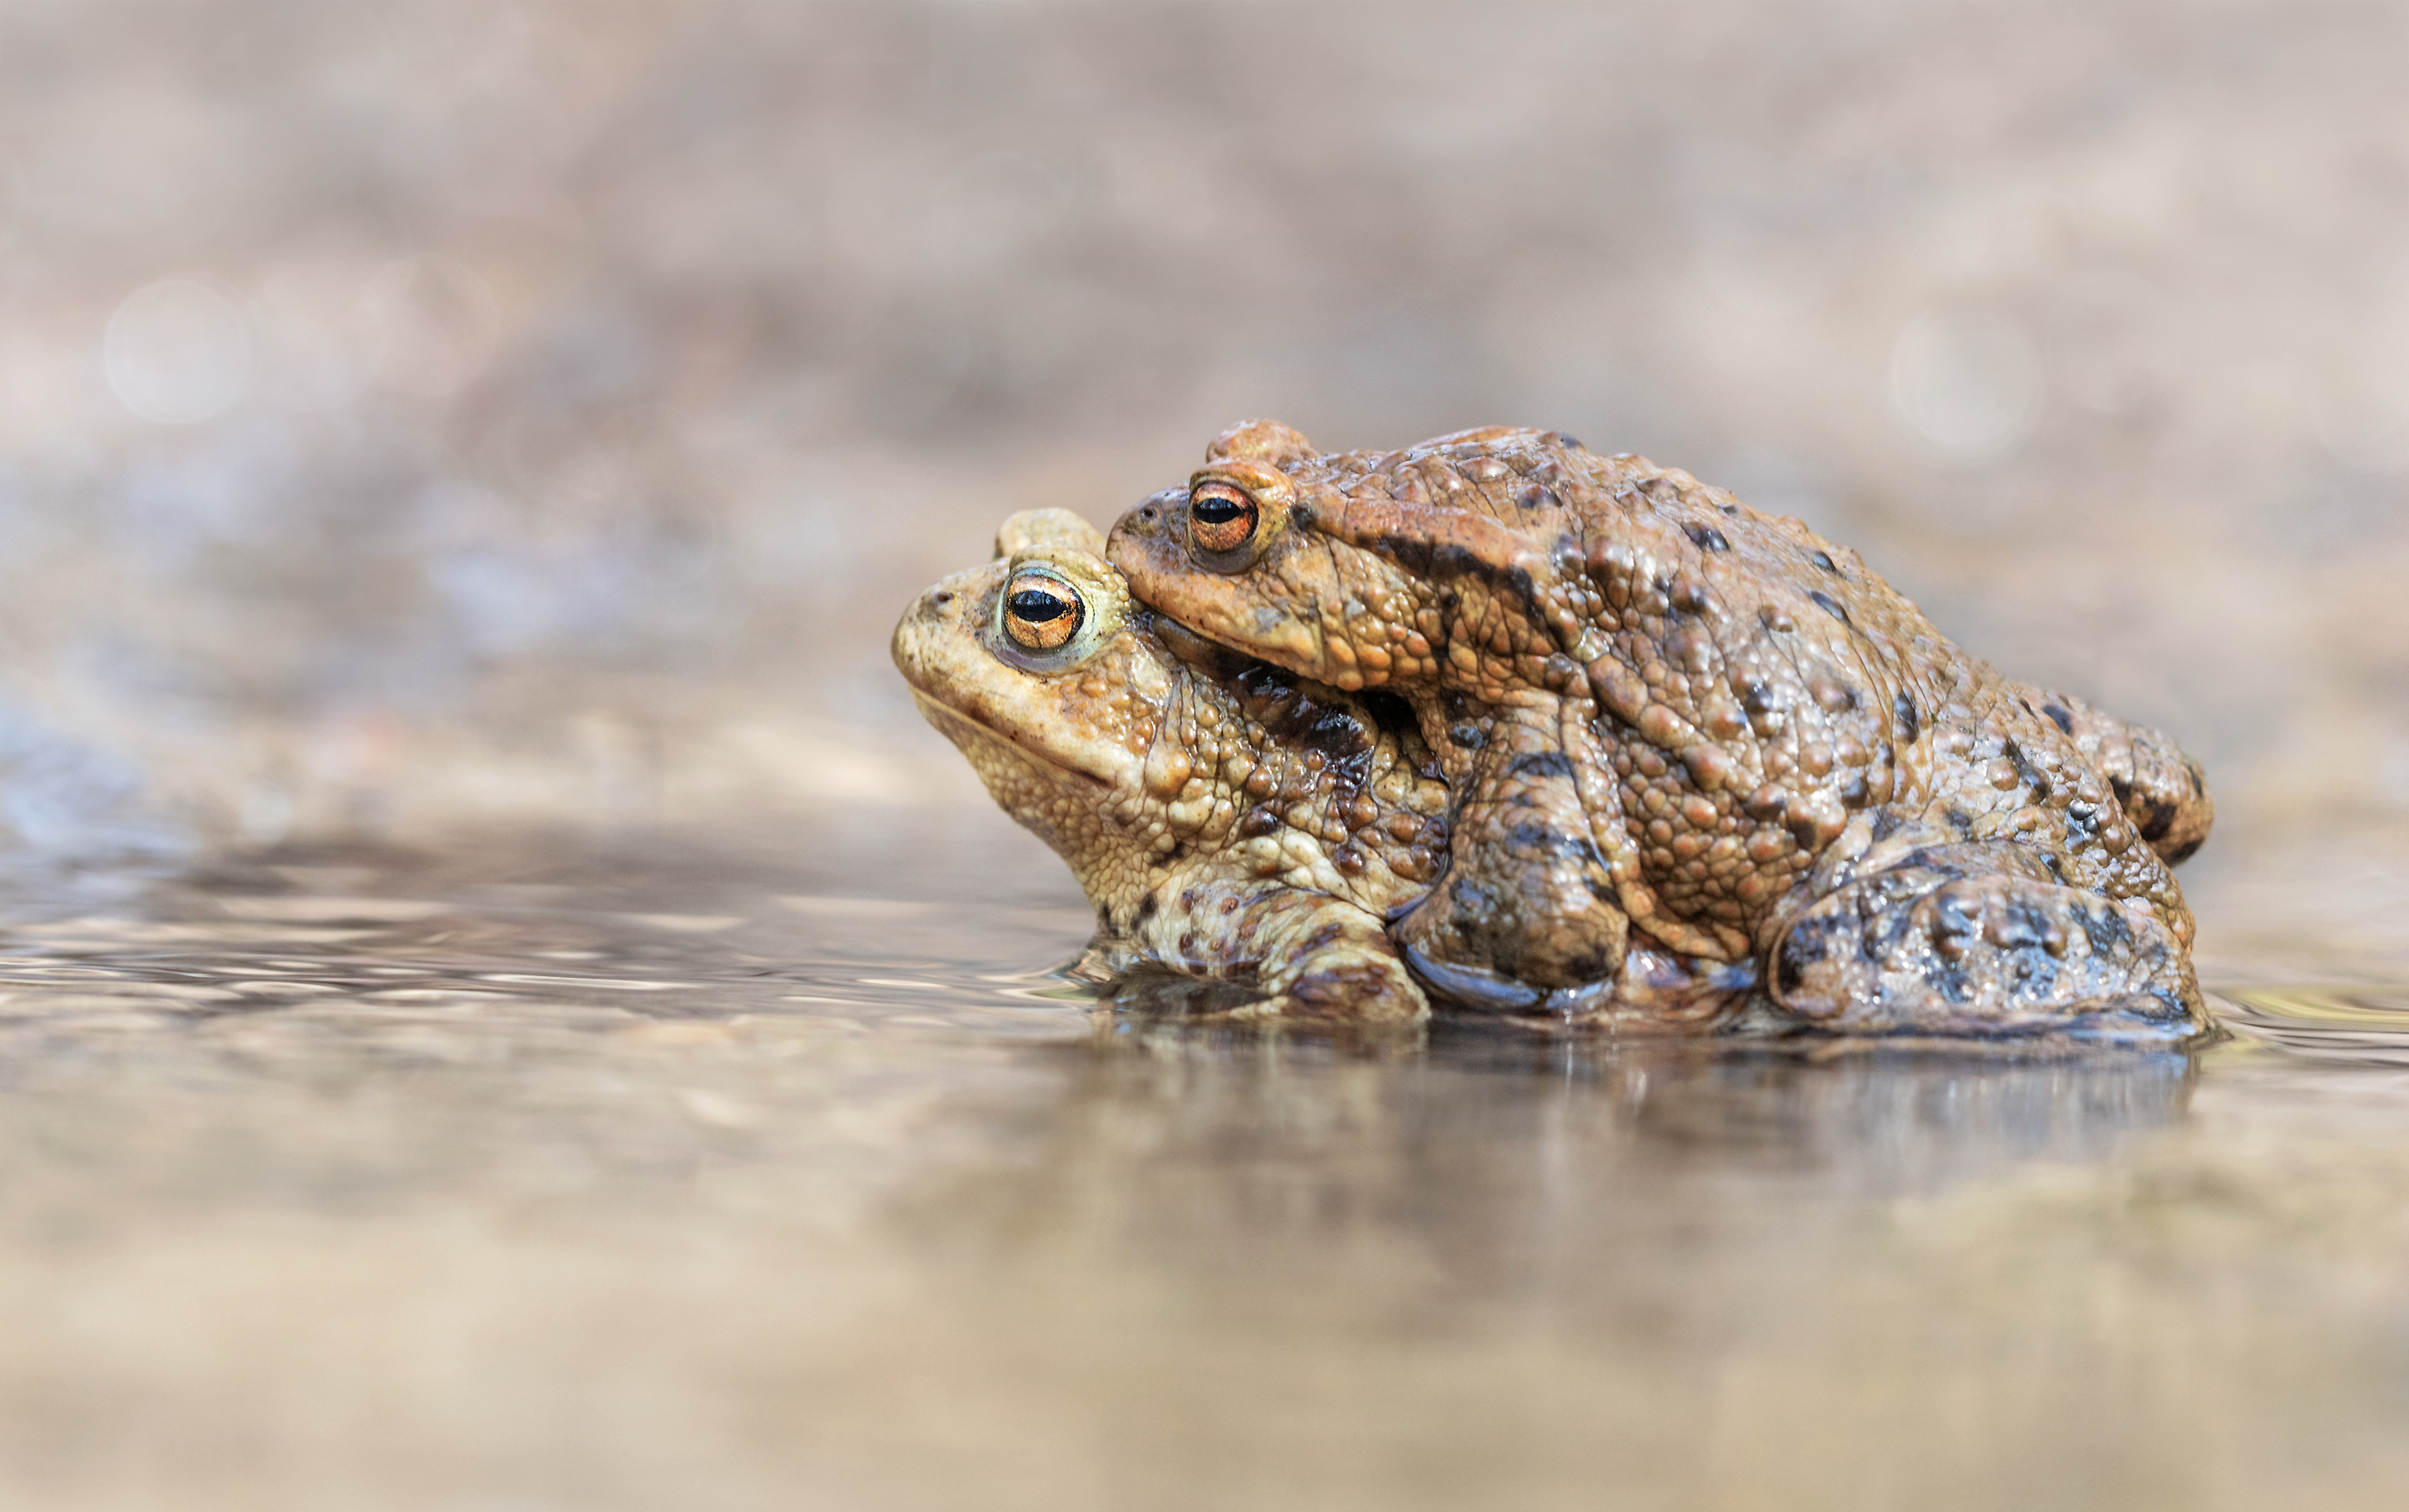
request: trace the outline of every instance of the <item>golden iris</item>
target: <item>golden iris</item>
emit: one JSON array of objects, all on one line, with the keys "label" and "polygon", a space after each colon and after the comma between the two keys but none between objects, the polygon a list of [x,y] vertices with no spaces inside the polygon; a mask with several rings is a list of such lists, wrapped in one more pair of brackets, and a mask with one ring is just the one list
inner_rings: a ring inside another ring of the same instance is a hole
[{"label": "golden iris", "polygon": [[1228,483],[1209,482],[1196,486],[1191,492],[1189,513],[1191,540],[1198,551],[1222,555],[1242,549],[1251,540],[1259,527],[1261,513],[1258,504],[1243,491]]},{"label": "golden iris", "polygon": [[1006,588],[1003,619],[1006,632],[1017,644],[1030,651],[1046,652],[1062,648],[1078,631],[1085,618],[1085,608],[1078,595],[1060,580],[1044,573],[1025,572],[1015,577]]}]

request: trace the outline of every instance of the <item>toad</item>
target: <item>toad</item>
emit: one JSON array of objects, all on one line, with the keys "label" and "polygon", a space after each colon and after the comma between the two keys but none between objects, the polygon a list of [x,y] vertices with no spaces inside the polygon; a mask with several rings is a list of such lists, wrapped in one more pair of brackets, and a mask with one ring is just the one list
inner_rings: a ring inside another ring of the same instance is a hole
[{"label": "toad", "polygon": [[1156,494],[1116,524],[1106,553],[1142,600],[1204,636],[1340,690],[1383,689],[1406,698],[1455,791],[1447,876],[1396,928],[1415,974],[1447,999],[1512,1012],[1591,1004],[1636,946],[1693,962],[1753,965],[1790,1025],[1861,1034],[2013,1034],[2162,1041],[2199,1033],[2206,1022],[2188,955],[2194,923],[2169,869],[2199,847],[2214,815],[2199,767],[2163,736],[2001,673],[1955,647],[1854,552],[1638,456],[1597,456],[1559,433],[1504,427],[1460,432],[1400,451],[1322,454],[1290,426],[1261,420],[1224,432],[1185,486]]},{"label": "toad", "polygon": [[1065,859],[1097,911],[1100,958],[1116,970],[1148,961],[1191,976],[1249,983],[1263,997],[1230,1013],[1238,1019],[1421,1020],[1428,1003],[1387,935],[1386,915],[1426,892],[1445,847],[1446,788],[1412,719],[1389,697],[1346,695],[1194,638],[1132,601],[1121,575],[1104,560],[1102,533],[1066,511],[1015,514],[999,533],[996,561],[934,584],[903,615],[890,647],[923,714],[967,756],[995,800]]}]

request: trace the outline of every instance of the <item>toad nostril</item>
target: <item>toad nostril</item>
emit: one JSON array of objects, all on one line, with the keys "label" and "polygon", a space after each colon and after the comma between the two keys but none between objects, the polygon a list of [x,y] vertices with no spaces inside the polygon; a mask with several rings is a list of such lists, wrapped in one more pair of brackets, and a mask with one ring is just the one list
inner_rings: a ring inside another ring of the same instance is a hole
[{"label": "toad nostril", "polygon": [[953,595],[949,592],[939,592],[932,595],[932,601],[935,605],[944,606],[952,600]]},{"label": "toad nostril", "polygon": [[1139,519],[1151,522],[1155,517],[1155,511],[1150,508],[1144,508],[1139,511]]}]

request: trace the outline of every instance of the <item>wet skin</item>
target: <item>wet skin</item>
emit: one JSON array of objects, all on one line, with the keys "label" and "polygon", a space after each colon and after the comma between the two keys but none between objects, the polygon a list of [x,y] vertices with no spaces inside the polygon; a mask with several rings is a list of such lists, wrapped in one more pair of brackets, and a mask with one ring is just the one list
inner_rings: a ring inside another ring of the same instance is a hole
[{"label": "wet skin", "polygon": [[1223,434],[1187,487],[1159,493],[1116,525],[1107,552],[1140,598],[1204,636],[1341,689],[1387,689],[1407,701],[1455,788],[1447,877],[1397,928],[1416,972],[1443,997],[1507,1011],[1593,1008],[1637,946],[1686,962],[1753,967],[1791,1023],[1860,1033],[2048,1033],[2114,1039],[2180,1039],[2206,1026],[2187,955],[2194,924],[2168,867],[2198,848],[2214,815],[2198,767],[2162,736],[2001,673],[1958,650],[1853,553],[1691,478],[1632,456],[1598,457],[1560,434],[1502,427],[1459,433],[1399,452],[1321,454],[1289,426],[1258,421]]},{"label": "wet skin", "polygon": [[1097,950],[1114,970],[1147,961],[1189,975],[1247,983],[1264,995],[1229,1016],[1410,1022],[1427,1016],[1427,1001],[1387,933],[1386,917],[1426,893],[1445,846],[1446,787],[1409,715],[1393,706],[1385,728],[1374,700],[1334,692],[1157,623],[1102,556],[1095,528],[1059,510],[1017,514],[999,534],[997,561],[936,583],[904,613],[890,648],[925,716],[964,752],[999,804],[1064,857],[1098,912]]}]

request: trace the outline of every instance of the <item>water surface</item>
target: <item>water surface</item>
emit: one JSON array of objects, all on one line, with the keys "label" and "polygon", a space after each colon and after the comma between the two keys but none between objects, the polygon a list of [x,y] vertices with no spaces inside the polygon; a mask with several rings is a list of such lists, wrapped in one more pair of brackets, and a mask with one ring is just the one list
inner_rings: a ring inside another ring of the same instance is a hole
[{"label": "water surface", "polygon": [[2235,1037],[2197,1055],[1791,1057],[1682,1046],[1559,1044],[1464,1030],[1373,1046],[1190,1029],[1099,1010],[1060,975],[1089,924],[1075,894],[1006,831],[858,818],[813,833],[604,844],[528,839],[421,852],[270,852],[183,870],[16,878],[0,986],[0,1465],[16,1505],[216,1508],[1906,1506],[2393,1505],[2409,1453],[2409,1075],[2357,1060],[2399,1058],[2401,986],[2222,983]]}]

